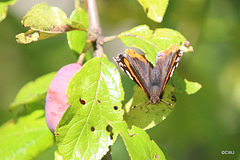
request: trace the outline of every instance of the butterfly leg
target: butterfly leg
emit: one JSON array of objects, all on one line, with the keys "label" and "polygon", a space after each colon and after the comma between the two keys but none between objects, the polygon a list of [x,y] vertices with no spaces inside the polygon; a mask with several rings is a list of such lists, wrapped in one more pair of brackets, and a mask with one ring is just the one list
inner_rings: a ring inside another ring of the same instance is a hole
[{"label": "butterfly leg", "polygon": [[[143,107],[145,107],[147,110],[145,113],[149,112],[149,108],[147,107],[150,103],[151,104],[149,100],[148,100],[145,101],[136,105],[131,108],[134,109],[138,107],[140,107],[140,111],[141,109],[142,111]],[[148,103],[146,102],[148,101]],[[145,104],[146,105],[144,105],[144,104]],[[141,105],[142,106],[140,106],[140,105]]]}]

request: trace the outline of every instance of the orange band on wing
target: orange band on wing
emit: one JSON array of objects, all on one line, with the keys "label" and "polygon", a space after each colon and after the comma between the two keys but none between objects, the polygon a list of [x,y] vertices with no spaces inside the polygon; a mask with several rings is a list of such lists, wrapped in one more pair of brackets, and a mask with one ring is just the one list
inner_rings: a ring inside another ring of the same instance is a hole
[{"label": "orange band on wing", "polygon": [[176,52],[180,49],[180,45],[178,44],[174,44],[172,45],[168,48],[166,50],[162,51],[165,55],[167,55],[172,52]]},{"label": "orange band on wing", "polygon": [[147,62],[144,55],[136,54],[134,50],[126,49],[125,52],[127,54],[131,57],[134,58],[136,58],[141,61],[145,63],[147,63]]},{"label": "orange band on wing", "polygon": [[171,73],[174,65],[174,63],[177,57],[177,54],[174,59],[170,69],[165,80],[162,91],[161,92],[163,91],[165,87]]},{"label": "orange band on wing", "polygon": [[[171,45],[168,49],[167,49],[162,52],[166,55],[163,56],[165,56],[172,52],[176,52],[180,49],[180,45],[176,44]],[[172,71],[175,61],[178,55],[176,54],[174,58],[169,71],[166,78],[161,92],[165,89],[166,84]]]},{"label": "orange band on wing", "polygon": [[129,69],[130,73],[133,77],[134,79],[143,90],[145,91],[145,90],[140,82],[134,73],[131,67],[129,62],[125,59],[124,58],[124,62],[128,69]]}]

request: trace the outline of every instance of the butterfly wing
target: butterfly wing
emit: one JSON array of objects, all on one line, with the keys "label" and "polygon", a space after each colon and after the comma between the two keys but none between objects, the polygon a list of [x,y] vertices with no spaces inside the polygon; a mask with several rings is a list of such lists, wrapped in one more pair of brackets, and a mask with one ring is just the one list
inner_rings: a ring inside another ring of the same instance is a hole
[{"label": "butterfly wing", "polygon": [[120,54],[115,58],[114,59],[123,71],[133,80],[150,96],[150,87],[149,89],[150,81],[149,77],[150,75],[150,71],[152,68],[150,64],[143,55],[136,54],[135,51],[128,49],[125,52],[125,54]]},{"label": "butterfly wing", "polygon": [[159,68],[160,74],[160,90],[161,90],[160,94],[161,94],[165,87],[167,82],[172,75],[174,71],[178,65],[179,62],[183,53],[178,44],[173,44],[175,45],[172,45],[167,49],[163,51],[158,53],[156,61],[156,66],[158,70]]}]

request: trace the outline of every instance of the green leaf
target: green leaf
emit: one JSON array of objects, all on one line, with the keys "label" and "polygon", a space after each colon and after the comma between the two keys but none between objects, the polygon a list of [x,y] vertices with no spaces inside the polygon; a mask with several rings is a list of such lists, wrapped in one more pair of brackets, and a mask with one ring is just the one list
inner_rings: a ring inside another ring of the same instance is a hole
[{"label": "green leaf", "polygon": [[63,157],[60,155],[58,150],[56,150],[54,156],[55,154],[55,159],[53,160],[63,160]]},{"label": "green leaf", "polygon": [[194,94],[200,90],[202,86],[199,83],[195,82],[188,81],[187,79],[184,79],[177,75],[179,74],[175,73],[174,73],[171,79],[176,89],[176,91],[181,92],[179,93],[184,93],[189,95]]},{"label": "green leaf", "polygon": [[123,43],[127,46],[131,47],[135,47],[142,50],[146,55],[146,57],[155,67],[156,63],[156,57],[157,53],[170,47],[170,45],[175,44],[182,44],[186,41],[185,37],[178,32],[174,30],[165,28],[157,29],[154,31],[150,30],[148,26],[146,25],[142,25],[134,28],[128,31],[121,33],[119,36]]},{"label": "green leaf", "polygon": [[184,81],[186,85],[186,90],[185,90],[188,95],[193,94],[194,94],[200,90],[202,86],[200,86],[202,85],[196,82],[193,82],[189,81],[186,79],[184,79]]},{"label": "green leaf", "polygon": [[0,2],[0,22],[6,18],[8,7],[12,5],[18,1],[16,0],[5,0],[2,2]]},{"label": "green leaf", "polygon": [[50,33],[52,34],[37,31],[33,30],[29,29],[31,30],[26,31],[28,32],[18,34],[17,36],[16,34],[16,39],[18,43],[22,44],[26,44],[36,41],[45,39],[59,35],[60,34]]},{"label": "green leaf", "polygon": [[42,100],[45,100],[45,97],[48,90],[49,85],[51,81],[54,77],[56,73],[54,72],[47,74],[38,78],[34,81],[32,81],[26,84],[18,93],[14,101],[10,104],[9,109],[12,110],[16,109],[18,107],[23,105],[37,102],[37,103]]},{"label": "green leaf", "polygon": [[0,149],[1,147],[0,154],[0,159],[23,159],[25,160],[32,159],[37,156],[42,152],[52,145],[53,145],[54,141],[54,138],[52,134],[48,128],[45,121],[44,114],[44,110],[37,110],[31,114],[24,117],[21,117],[15,122],[12,120],[4,124],[0,127]]},{"label": "green leaf", "polygon": [[147,16],[151,19],[157,22],[161,22],[165,13],[166,9],[168,5],[168,0],[138,0],[138,1],[142,6],[145,12],[147,12]]},{"label": "green leaf", "polygon": [[23,17],[22,24],[26,27],[30,27],[30,30],[25,33],[18,34],[16,37],[18,43],[20,43],[24,44],[39,40],[44,39],[64,33],[68,31],[77,30],[84,31],[86,32],[87,30],[83,23],[76,21],[68,19],[66,14],[63,11],[56,7],[52,7],[50,6],[46,3],[42,3],[36,5],[29,10],[27,14]]},{"label": "green leaf", "polygon": [[[82,31],[70,31],[72,32],[68,32],[67,35],[68,43],[71,49],[72,50],[77,53],[80,54],[81,54],[85,46],[87,38],[87,33]],[[88,16],[85,10],[81,8],[78,8],[73,11],[70,17],[71,20],[77,21],[83,23],[88,29]]]},{"label": "green leaf", "polygon": [[128,128],[126,122],[122,121],[120,122],[110,122],[110,124],[114,129],[118,131],[121,136],[122,137],[130,156],[132,160],[155,160],[153,159],[160,160],[166,160],[166,159],[163,153],[154,141],[150,139],[147,133],[143,130],[135,126],[134,125],[130,131]]},{"label": "green leaf", "polygon": [[76,73],[69,83],[67,92],[69,104],[71,105],[64,114],[57,127],[55,133],[58,146],[59,152],[63,157],[65,159],[100,159],[107,153],[109,145],[112,145],[116,138],[115,131],[111,131],[111,128],[107,122],[122,121],[123,112],[121,109],[121,102],[124,96],[123,90],[119,73],[113,64],[109,62],[105,55],[102,57],[96,57],[85,63],[80,71]]},{"label": "green leaf", "polygon": [[168,84],[167,84],[165,89],[163,93],[162,100],[165,101],[154,105],[150,104],[149,98],[148,97],[146,93],[137,85],[134,87],[134,92],[133,99],[132,99],[126,104],[124,108],[125,110],[124,119],[127,123],[129,127],[133,126],[134,125],[145,130],[151,128],[155,126],[159,123],[164,120],[173,109],[176,103],[176,99],[174,95],[174,87]]},{"label": "green leaf", "polygon": [[[154,105],[150,104],[149,98],[148,97],[146,93],[137,85],[134,87],[134,93],[133,97],[124,107],[125,112],[124,117],[124,119],[127,123],[129,127],[133,126],[134,125],[141,128],[145,130],[151,128],[155,126],[163,120],[170,114],[174,107],[176,103],[176,98],[174,95],[175,91],[182,93],[188,94],[188,95],[196,93],[201,87],[201,85],[196,82],[192,82],[185,79],[180,78],[177,73],[174,73],[163,92],[162,99],[164,101]],[[173,104],[171,105],[168,104]]]}]

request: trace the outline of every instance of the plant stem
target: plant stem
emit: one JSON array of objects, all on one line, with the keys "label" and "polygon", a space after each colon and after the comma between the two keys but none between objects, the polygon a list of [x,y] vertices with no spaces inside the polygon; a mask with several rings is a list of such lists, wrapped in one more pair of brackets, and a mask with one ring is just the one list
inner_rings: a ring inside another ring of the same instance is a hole
[{"label": "plant stem", "polygon": [[80,7],[80,0],[75,0],[75,7],[76,9]]},{"label": "plant stem", "polygon": [[94,46],[94,52],[95,56],[100,57],[102,55],[103,51],[103,49],[101,41],[101,37],[102,31],[99,20],[98,12],[97,7],[96,0],[87,0],[87,6],[89,18],[89,38],[92,42]]},{"label": "plant stem", "polygon": [[87,5],[89,17],[89,31],[95,33],[97,35],[101,35],[102,33],[102,32],[99,20],[98,12],[97,7],[96,0],[87,0]]}]

